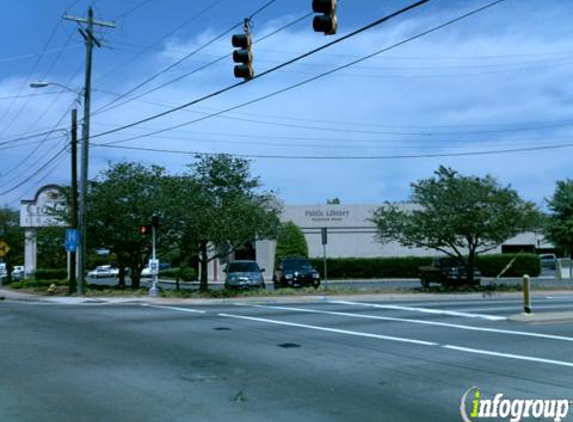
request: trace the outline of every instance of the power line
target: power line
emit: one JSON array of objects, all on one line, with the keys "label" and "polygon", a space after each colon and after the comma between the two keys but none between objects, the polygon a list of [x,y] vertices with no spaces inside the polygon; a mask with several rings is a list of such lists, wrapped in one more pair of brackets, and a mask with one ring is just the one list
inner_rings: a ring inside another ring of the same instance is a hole
[{"label": "power line", "polygon": [[[479,8],[473,10],[465,14],[387,47],[348,63],[337,67],[313,77],[271,93],[246,102],[194,120],[166,128],[162,130],[117,141],[111,142],[115,144],[151,136],[212,118],[223,114],[264,100],[302,86],[364,61],[370,58],[391,50],[451,25],[485,10],[509,0],[497,0]],[[247,82],[243,81],[236,84],[162,113],[157,114],[133,123],[116,129],[94,135],[93,138],[103,136],[120,131],[157,118],[185,108],[220,94]],[[258,78],[269,73],[301,59],[330,46],[358,32],[354,31],[346,36],[311,51],[260,74]],[[360,32],[364,31],[364,28],[371,28],[376,22],[385,21],[399,13],[404,13],[403,10],[408,10],[419,3],[415,3],[407,8],[400,10],[358,30]]]},{"label": "power line", "polygon": [[[95,115],[111,109],[111,106],[123,98],[156,79],[163,74],[178,66],[184,61],[202,51],[231,32],[237,27],[243,24],[243,22],[234,24],[224,31],[199,47],[185,55],[175,62],[138,84],[109,103],[101,107],[91,114]],[[277,0],[270,0],[250,15],[249,19],[252,19],[274,3]],[[175,82],[173,81],[168,82],[145,93],[144,95],[159,89],[169,84]],[[197,70],[198,71],[217,62],[222,60],[222,57],[204,66]],[[175,81],[182,79],[189,75],[177,78]],[[127,103],[125,102],[119,105]]]},{"label": "power line", "polygon": [[[128,93],[122,94],[111,102],[106,105],[101,107],[92,114],[92,116],[106,112],[124,105],[163,88],[186,78],[228,58],[232,54],[226,54],[213,60],[179,76],[173,79],[137,95],[130,97]],[[300,22],[313,14],[314,13],[307,13],[302,16],[287,24],[258,39],[253,42],[255,44],[263,41]],[[122,97],[126,97],[126,101],[124,101],[114,105],[112,105]],[[187,54],[193,54],[193,52]]]},{"label": "power line", "polygon": [[[296,57],[261,73],[248,80],[241,81],[221,89],[205,96],[166,111],[120,127],[110,131],[100,133],[92,136],[92,138],[96,138],[120,131],[164,116],[183,109],[219,95],[226,92],[243,85],[253,80],[258,79],[319,52],[374,27],[424,4],[432,0],[420,0],[393,13],[383,17],[371,23],[337,39]],[[253,103],[293,88],[300,86],[317,79],[322,76],[319,76],[269,95],[268,95],[233,108],[239,108],[245,105]],[[323,74],[325,76],[336,71],[372,57],[377,54],[373,54],[344,66]],[[192,123],[187,123],[163,130],[165,131],[184,126]],[[222,114],[232,109],[227,109],[217,114]],[[497,0],[497,3],[508,0]],[[208,116],[199,120],[204,120],[210,117]],[[153,133],[147,136],[150,136],[157,133]],[[215,114],[210,116],[214,118]],[[402,42],[400,45],[406,43]]]},{"label": "power line", "polygon": [[[457,157],[507,154],[569,148],[573,148],[573,143],[565,144],[518,148],[498,150],[488,150],[468,152],[450,153],[389,155],[377,156],[373,155],[363,156],[326,156],[322,155],[318,156],[282,155],[244,154],[227,154],[234,157],[260,159],[277,159],[300,160],[324,160],[328,161],[337,160],[345,160],[343,161],[358,160],[362,161],[369,160],[392,160],[401,159],[434,158]],[[139,147],[120,146],[116,145],[100,144],[99,147],[141,151],[159,153],[165,153],[189,155],[217,155],[217,153],[202,152],[196,151],[174,150]]]},{"label": "power line", "polygon": [[[24,80],[29,80],[35,71],[44,53],[54,37],[61,24],[61,20],[58,20],[58,22],[52,31],[45,44],[42,50],[38,55],[30,71]],[[14,98],[4,112],[0,117],[0,123],[4,120],[12,108],[16,100]],[[25,85],[22,85],[17,92],[17,95],[20,95]],[[14,120],[12,120],[10,124],[4,128],[4,132],[10,127]]]},{"label": "power line", "polygon": [[123,18],[141,8],[147,4],[155,0],[143,0],[143,1],[129,9],[114,18],[113,21],[117,21]]},{"label": "power line", "polygon": [[0,195],[5,195],[12,192],[20,187],[32,179],[39,174],[64,153],[65,153],[67,149],[67,144],[55,154],[46,162],[39,168],[19,183],[10,188],[0,192]]},{"label": "power line", "polygon": [[[280,116],[257,113],[238,112],[238,115],[262,117],[278,120],[287,120],[327,124],[328,126],[307,125],[278,122],[260,119],[221,115],[213,116],[223,119],[273,126],[300,129],[333,132],[344,132],[368,135],[393,135],[433,137],[433,136],[504,133],[531,131],[537,131],[545,129],[553,129],[564,127],[573,126],[573,120],[567,120],[532,122],[525,126],[515,127],[518,123],[490,124],[455,124],[424,126],[418,125],[409,125],[404,127],[419,129],[429,128],[424,130],[412,131],[396,130],[403,126],[378,124],[360,122],[336,121],[330,120]],[[169,109],[173,108],[175,104],[163,101],[151,100],[143,100],[137,97],[127,97],[131,100]],[[360,130],[341,127],[340,125],[393,128],[392,130]],[[455,130],[436,131],[437,128],[460,128],[463,127],[492,127],[491,129]],[[220,112],[212,112],[183,109],[184,112],[207,116]],[[121,95],[110,91],[97,90],[113,96]],[[494,128],[500,126],[514,126],[514,127]]]},{"label": "power line", "polygon": [[102,75],[96,79],[96,83],[104,79],[108,76],[115,73],[120,69],[148,50],[152,48],[166,38],[172,35],[184,27],[196,20],[204,14],[226,0],[217,0],[191,17],[191,18],[185,21],[171,31],[164,35],[148,46],[145,47],[138,53],[133,57],[121,63]]}]

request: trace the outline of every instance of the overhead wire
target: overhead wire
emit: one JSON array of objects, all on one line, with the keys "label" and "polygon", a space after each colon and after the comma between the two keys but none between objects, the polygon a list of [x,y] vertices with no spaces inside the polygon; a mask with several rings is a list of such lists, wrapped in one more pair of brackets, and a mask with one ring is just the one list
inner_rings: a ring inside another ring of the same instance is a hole
[{"label": "overhead wire", "polygon": [[[239,26],[243,25],[243,21],[233,24],[233,25],[194,50],[186,54],[181,58],[145,80],[135,86],[124,93],[107,104],[94,111],[91,115],[95,115],[111,109],[111,106],[140,88],[156,79],[163,74],[178,66],[186,60],[191,57],[202,51],[231,32],[232,31]],[[270,0],[263,5],[250,15],[248,19],[252,19],[274,3],[277,0]],[[153,89],[142,95],[146,95],[176,81],[180,80],[189,75],[185,75]],[[190,73],[190,74],[194,73],[222,60],[224,58],[220,58],[203,66],[197,70]],[[122,105],[133,100],[129,100],[121,104]]]},{"label": "overhead wire", "polygon": [[[265,76],[332,46],[372,28],[428,2],[432,0],[420,0],[393,13],[385,16],[369,24],[339,38],[307,52],[254,76],[248,80],[241,81],[194,100],[168,110],[120,127],[113,130],[92,135],[93,138],[104,136],[150,121],[181,110],[198,103],[217,96],[257,79],[263,78]],[[248,103],[253,103],[269,96],[265,96],[258,100],[253,100]],[[179,127],[180,125],[169,128],[164,131]],[[184,126],[192,123],[188,122],[180,126]],[[230,109],[215,114],[222,114]],[[303,85],[303,82],[292,87]],[[508,0],[496,0],[499,2]],[[200,120],[204,120],[209,117],[205,117]],[[156,134],[152,132],[149,136]],[[313,80],[318,79],[318,77],[311,79]],[[335,73],[333,71],[326,74]]]},{"label": "overhead wire", "polygon": [[42,172],[45,169],[59,157],[67,151],[67,145],[55,153],[52,157],[43,164],[31,174],[15,185],[5,190],[0,192],[0,195],[5,195],[14,191],[19,188]]},{"label": "overhead wire", "polygon": [[[142,93],[138,94],[135,96],[127,96],[130,94],[123,94],[126,100],[117,104],[113,104],[118,100],[117,98],[113,101],[95,111],[90,115],[94,116],[122,106],[132,101],[142,98],[142,97],[159,90],[174,83],[178,82],[211,66],[227,59],[232,54],[225,54],[190,71],[176,77]],[[260,38],[253,41],[254,44],[261,42],[293,26],[312,15],[314,14],[312,13],[307,13]]]},{"label": "overhead wire", "polygon": [[[383,155],[353,156],[332,156],[318,155],[314,156],[288,155],[241,154],[227,154],[234,157],[258,159],[276,159],[299,160],[323,160],[327,161],[338,160],[350,161],[351,160],[367,161],[376,160],[389,160],[404,159],[427,158],[464,157],[477,156],[494,155],[560,149],[573,148],[573,142],[567,144],[563,144],[516,148],[497,150],[486,150],[469,152],[447,153],[419,154]],[[122,146],[114,145],[100,145],[111,148],[159,153],[167,153],[189,155],[204,155],[208,156],[217,155],[217,153],[195,151],[173,150],[154,148]]]},{"label": "overhead wire", "polygon": [[[267,99],[305,85],[366,60],[370,58],[401,46],[444,28],[509,0],[497,0],[450,20],[370,54],[297,83],[238,105],[230,107],[209,115],[150,133],[106,143],[106,145],[120,143],[151,136],[190,125]],[[253,79],[260,78],[320,51],[373,27],[429,1],[430,0],[422,0],[375,21],[344,36],[310,51],[272,68],[254,77]],[[115,129],[93,135],[92,138],[106,136],[167,115],[221,94],[244,84],[249,81],[242,81],[182,105],[123,126]]]},{"label": "overhead wire", "polygon": [[184,27],[198,19],[200,17],[226,0],[218,0],[204,8],[187,20],[172,30],[155,41],[150,45],[145,47],[138,53],[133,57],[121,63],[110,70],[95,80],[96,83],[104,79],[111,74],[115,74],[118,70],[134,60],[146,51],[152,48],[157,45],[163,40],[168,37],[172,35]]}]

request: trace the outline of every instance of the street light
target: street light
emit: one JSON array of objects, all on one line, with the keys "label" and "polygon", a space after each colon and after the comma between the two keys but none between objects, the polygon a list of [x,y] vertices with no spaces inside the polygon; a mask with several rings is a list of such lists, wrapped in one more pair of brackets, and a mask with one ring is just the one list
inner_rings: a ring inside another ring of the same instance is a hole
[{"label": "street light", "polygon": [[[71,200],[71,229],[78,230],[78,207],[77,194],[78,190],[77,183],[77,111],[75,105],[72,110],[71,151],[71,189],[72,193]],[[83,188],[80,192],[80,222],[79,229],[80,245],[80,252],[78,257],[79,277],[77,280],[76,290],[79,295],[83,294],[83,290],[85,269],[85,240],[85,225],[81,223],[85,218],[85,193],[82,195]],[[80,104],[82,92],[70,88],[62,84],[54,82],[37,81],[30,83],[30,88],[44,88],[51,85],[60,87],[77,95],[74,102]],[[76,250],[70,250],[70,293],[72,293],[72,287],[76,279]],[[84,185],[83,177],[82,179],[82,189]],[[82,168],[82,176],[84,172]],[[85,143],[83,147],[85,150]]]}]

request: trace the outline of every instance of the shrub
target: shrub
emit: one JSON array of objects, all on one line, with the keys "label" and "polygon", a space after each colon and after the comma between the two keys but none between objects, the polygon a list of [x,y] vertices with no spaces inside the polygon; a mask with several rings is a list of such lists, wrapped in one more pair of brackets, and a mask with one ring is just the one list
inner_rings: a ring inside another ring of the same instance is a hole
[{"label": "shrub", "polygon": [[172,279],[178,278],[183,281],[197,281],[197,272],[194,268],[186,267],[182,267],[180,268],[171,268],[164,270],[160,270],[160,277]]},{"label": "shrub", "polygon": [[[432,257],[380,257],[378,258],[327,258],[327,271],[329,279],[360,279],[383,278],[419,278],[419,267],[431,264]],[[517,255],[513,254],[496,254],[494,255],[479,255],[476,260],[476,266],[481,272],[484,277],[496,277],[502,270]],[[534,254],[523,254],[518,256],[507,272],[502,275],[506,277],[520,277],[525,274],[535,277],[539,275],[541,268],[538,256]],[[324,266],[322,258],[314,258],[310,260],[314,266],[321,274],[323,278]]]},{"label": "shrub", "polygon": [[37,269],[34,275],[37,280],[48,280],[65,279],[69,276],[66,269]]},{"label": "shrub", "polygon": [[279,262],[287,256],[297,256],[308,257],[308,247],[305,236],[298,226],[290,221],[283,224],[279,230],[276,248],[275,261]]},{"label": "shrub", "polygon": [[513,258],[516,258],[512,265],[503,275],[503,277],[520,277],[527,273],[530,276],[535,277],[540,274],[541,268],[539,257],[535,254],[523,254],[519,255],[515,254],[497,254],[493,255],[479,255],[476,260],[476,265],[480,270],[483,276],[488,277],[495,277],[510,263]]},{"label": "shrub", "polygon": [[[418,267],[431,264],[432,257],[390,257],[388,258],[327,258],[327,268],[328,278],[337,279],[359,279],[382,278],[418,278]],[[321,277],[324,277],[324,266],[323,259],[319,258],[315,258],[311,260],[314,267],[321,273]]]}]

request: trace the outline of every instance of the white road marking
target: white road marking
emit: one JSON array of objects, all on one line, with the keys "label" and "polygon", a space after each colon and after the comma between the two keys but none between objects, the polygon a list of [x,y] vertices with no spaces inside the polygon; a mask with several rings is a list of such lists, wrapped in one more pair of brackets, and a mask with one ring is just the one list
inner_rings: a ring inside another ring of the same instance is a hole
[{"label": "white road marking", "polygon": [[184,312],[193,313],[205,314],[206,312],[207,311],[197,310],[193,309],[176,307],[154,305],[146,304],[141,305],[143,306],[160,309],[164,309],[175,310]]},{"label": "white road marking", "polygon": [[384,340],[409,343],[428,346],[437,346],[438,343],[412,339],[367,333],[354,331],[337,329],[304,324],[294,323],[262,318],[220,313],[218,316],[230,318],[241,319],[253,321],[269,323],[279,325],[290,326],[299,328],[303,328],[315,330],[355,336],[372,338]]},{"label": "white road marking", "polygon": [[487,332],[491,333],[512,335],[547,339],[573,342],[573,337],[569,337],[529,332],[470,326],[465,325],[422,320],[380,316],[357,314],[345,312],[325,311],[301,308],[297,308],[278,306],[253,305],[247,304],[235,304],[239,306],[252,307],[271,309],[275,309],[306,313],[310,313],[332,315],[357,318],[409,323],[435,326],[459,329],[471,331]]},{"label": "white road marking", "polygon": [[573,362],[562,361],[535,357],[531,356],[504,353],[480,349],[470,348],[452,345],[442,345],[437,343],[405,338],[386,336],[354,331],[336,329],[304,324],[293,323],[263,318],[252,317],[222,313],[219,313],[218,316],[222,317],[239,319],[273,324],[336,333],[377,339],[411,343],[424,346],[432,346],[454,351],[478,354],[503,358],[526,361],[560,366],[573,367]]},{"label": "white road marking", "polygon": [[333,300],[329,300],[328,303],[342,304],[358,306],[371,307],[381,309],[401,310],[415,312],[425,313],[439,315],[457,316],[471,318],[476,318],[494,321],[506,320],[506,317],[471,313],[437,309],[415,307],[396,305],[386,305],[357,302]]},{"label": "white road marking", "polygon": [[442,345],[443,348],[456,351],[499,357],[512,359],[517,360],[522,360],[526,361],[556,365],[560,366],[573,367],[573,362],[562,361],[549,359],[540,358],[529,356],[512,354],[496,352],[486,350],[469,348],[456,346],[452,345]]}]

